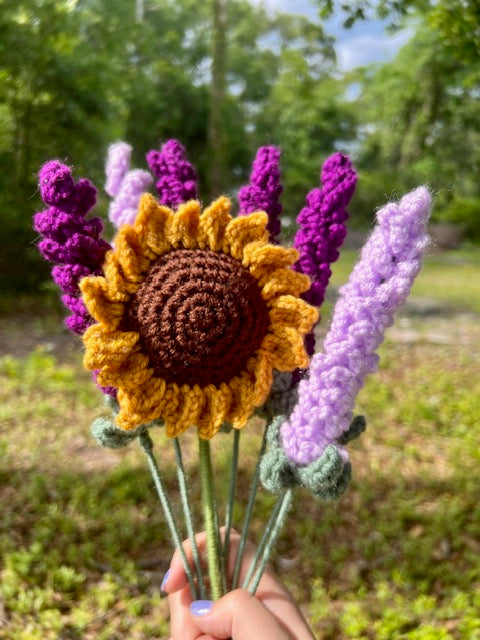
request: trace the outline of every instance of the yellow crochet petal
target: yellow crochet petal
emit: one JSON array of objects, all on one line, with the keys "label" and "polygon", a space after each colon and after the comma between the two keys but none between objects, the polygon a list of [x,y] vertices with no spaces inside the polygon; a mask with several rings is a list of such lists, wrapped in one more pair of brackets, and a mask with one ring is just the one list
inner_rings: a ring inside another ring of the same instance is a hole
[{"label": "yellow crochet petal", "polygon": [[140,352],[132,353],[119,372],[119,378],[117,383],[113,383],[112,386],[117,386],[126,391],[130,391],[131,395],[140,395],[140,389],[148,384],[150,386],[145,392],[149,397],[153,392],[152,384],[157,384],[153,379],[154,370],[149,366],[149,361],[148,357]]},{"label": "yellow crochet petal", "polygon": [[143,194],[140,200],[139,207],[139,212],[135,221],[134,226],[142,243],[149,247],[152,252],[158,256],[162,255],[171,250],[172,246],[166,237],[166,228],[170,219],[174,214],[168,207],[159,205],[152,195],[148,194]]},{"label": "yellow crochet petal", "polygon": [[298,296],[309,289],[310,283],[308,276],[294,271],[290,269],[281,268],[274,271],[263,286],[262,291],[262,296],[264,300],[268,301],[279,295],[292,294],[290,295]]},{"label": "yellow crochet petal", "polygon": [[261,348],[267,350],[269,354],[273,368],[282,371],[291,371],[296,368],[307,368],[309,361],[304,345],[304,336],[298,333],[298,331],[290,327],[278,327],[264,339]]},{"label": "yellow crochet petal", "polygon": [[234,428],[240,428],[244,426],[253,412],[254,407],[253,400],[253,385],[249,375],[245,373],[240,376],[234,378],[228,383],[232,393],[232,403],[226,416],[226,420],[232,424]]},{"label": "yellow crochet petal", "polygon": [[205,404],[201,415],[198,420],[198,431],[201,438],[206,439],[210,439],[217,433],[224,421],[232,400],[232,393],[226,384],[222,383],[219,389],[213,385],[206,386],[203,390],[205,394]]},{"label": "yellow crochet petal", "polygon": [[250,362],[247,365],[247,370],[251,371],[253,374],[254,383],[252,399],[254,407],[259,407],[265,402],[271,387],[273,379],[272,367],[270,354],[265,349],[260,349],[257,354],[256,358],[252,358]]},{"label": "yellow crochet petal", "polygon": [[175,214],[169,217],[166,223],[165,230],[165,237],[175,250],[180,247],[190,249],[194,249],[198,247],[197,235],[198,231],[200,216],[200,206],[199,202],[192,200],[180,206]]},{"label": "yellow crochet petal", "polygon": [[119,263],[118,257],[115,252],[111,251],[107,253],[103,268],[105,278],[108,284],[109,294],[113,299],[120,301],[127,301],[132,293],[134,293],[138,289],[139,283],[133,283],[128,281],[124,276],[123,271]]},{"label": "yellow crochet petal", "polygon": [[100,385],[133,390],[134,393],[138,391],[138,385],[144,384],[152,378],[153,373],[152,369],[148,367],[148,359],[145,355],[138,351],[133,351],[131,355],[124,361],[117,365],[109,363],[100,370],[97,376],[97,380]]},{"label": "yellow crochet petal", "polygon": [[244,266],[248,266],[251,274],[259,281],[259,285],[263,286],[270,276],[272,272],[279,268],[286,268],[292,266],[298,259],[299,255],[296,249],[262,244],[250,243],[244,250]]},{"label": "yellow crochet petal", "polygon": [[302,334],[307,334],[318,320],[319,315],[317,310],[304,301],[292,295],[281,295],[271,301],[271,308],[269,313],[272,326],[275,327],[289,326],[295,329]]},{"label": "yellow crochet petal", "polygon": [[104,277],[100,276],[89,276],[82,279],[79,284],[82,294],[83,300],[88,311],[93,318],[112,331],[116,329],[124,313],[125,308],[123,302],[114,302],[116,295],[109,286]]},{"label": "yellow crochet petal", "polygon": [[221,251],[223,244],[225,231],[232,218],[230,214],[231,203],[229,199],[225,197],[220,197],[200,215],[200,221],[198,231],[198,246],[203,249],[210,249],[214,251]]},{"label": "yellow crochet petal", "polygon": [[99,369],[107,364],[113,368],[117,368],[123,365],[136,347],[139,337],[137,333],[131,332],[112,331],[99,324],[95,324],[88,328],[83,335],[83,339],[86,349],[84,357],[84,367],[89,370]]},{"label": "yellow crochet petal", "polygon": [[120,389],[118,391],[117,398],[119,403],[120,409],[116,419],[117,425],[124,429],[132,429],[142,424],[146,424],[159,417],[159,412],[158,408],[165,394],[166,384],[163,380],[153,379],[139,387],[136,394]]},{"label": "yellow crochet petal", "polygon": [[232,220],[228,225],[226,229],[223,244],[223,251],[238,260],[242,260],[245,247],[252,242],[261,241],[265,244],[268,240],[268,232],[266,228],[268,221],[268,215],[263,212],[258,212],[247,215],[238,217]]},{"label": "yellow crochet petal", "polygon": [[139,239],[138,234],[135,228],[125,224],[119,231],[115,239],[115,252],[118,257],[118,262],[127,281],[137,283],[143,281],[144,275],[148,270],[151,264],[149,259],[144,254],[142,250],[143,243]]},{"label": "yellow crochet petal", "polygon": [[177,415],[173,418],[167,418],[165,422],[166,432],[169,437],[175,437],[197,423],[205,404],[205,395],[202,388],[195,384],[193,388],[183,384],[180,388],[178,395],[179,400],[177,410]]}]

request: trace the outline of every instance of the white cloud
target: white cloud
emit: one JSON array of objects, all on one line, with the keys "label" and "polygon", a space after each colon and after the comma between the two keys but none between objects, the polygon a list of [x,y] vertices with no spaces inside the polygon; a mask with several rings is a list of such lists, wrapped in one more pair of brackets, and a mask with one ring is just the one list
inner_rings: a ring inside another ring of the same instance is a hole
[{"label": "white cloud", "polygon": [[[396,53],[411,37],[413,33],[411,29],[405,29],[393,35],[386,33],[386,21],[372,20],[357,23],[350,29],[345,29],[342,25],[343,17],[339,12],[323,23],[326,33],[333,35],[336,39],[335,47],[338,61],[338,66],[341,71],[349,71],[356,67],[378,62],[384,62],[392,59]],[[313,21],[318,20],[318,5],[311,0],[251,0],[252,3],[263,6],[269,11],[279,11],[304,15]]]},{"label": "white cloud", "polygon": [[378,62],[384,62],[392,59],[400,48],[409,41],[412,35],[411,29],[406,29],[393,35],[384,33],[380,34],[375,33],[342,38],[337,40],[336,47],[339,68],[343,71],[349,71],[356,67]]}]

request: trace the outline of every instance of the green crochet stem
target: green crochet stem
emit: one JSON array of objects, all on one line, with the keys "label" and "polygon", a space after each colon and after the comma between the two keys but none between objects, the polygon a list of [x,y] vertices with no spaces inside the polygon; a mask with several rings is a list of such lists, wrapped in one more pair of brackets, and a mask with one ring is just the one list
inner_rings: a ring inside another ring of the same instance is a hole
[{"label": "green crochet stem", "polygon": [[198,600],[198,594],[194,578],[182,544],[181,538],[173,513],[170,501],[153,452],[153,442],[147,430],[143,430],[139,437],[140,444],[147,458],[150,469],[158,495],[164,511],[165,516],[175,547],[179,551],[193,598]]},{"label": "green crochet stem", "polygon": [[269,424],[267,424],[265,429],[254,475],[252,481],[247,507],[237,553],[232,581],[232,590],[237,589],[244,551],[256,497],[260,475],[260,463],[266,448],[267,440],[266,436]]},{"label": "green crochet stem", "polygon": [[247,589],[250,582],[261,558],[262,557],[267,544],[277,520],[282,504],[283,494],[277,498],[275,505],[256,551],[253,559],[250,565],[242,586],[242,588]]},{"label": "green crochet stem", "polygon": [[185,473],[180,443],[178,438],[174,438],[174,443],[177,471],[177,475],[179,486],[181,499],[187,531],[187,535],[191,542],[193,559],[196,572],[197,582],[201,598],[206,600],[206,592],[199,552],[195,537],[192,515],[188,493]]},{"label": "green crochet stem", "polygon": [[234,429],[234,434],[230,482],[226,509],[225,522],[225,535],[223,552],[224,562],[224,566],[228,568],[229,561],[230,539],[233,517],[234,501],[235,497],[238,473],[239,444],[241,431],[238,429]]},{"label": "green crochet stem", "polygon": [[223,565],[223,557],[220,547],[220,541],[217,506],[215,490],[212,469],[210,449],[210,442],[199,437],[199,451],[200,473],[202,502],[207,540],[207,553],[208,569],[210,581],[211,595],[213,600],[218,600],[223,594],[225,570],[222,571]]},{"label": "green crochet stem", "polygon": [[278,498],[279,507],[277,515],[273,520],[269,535],[268,541],[264,548],[260,563],[256,571],[252,581],[248,588],[248,590],[253,596],[256,592],[274,546],[282,529],[286,516],[291,505],[293,494],[293,488],[289,488]]}]

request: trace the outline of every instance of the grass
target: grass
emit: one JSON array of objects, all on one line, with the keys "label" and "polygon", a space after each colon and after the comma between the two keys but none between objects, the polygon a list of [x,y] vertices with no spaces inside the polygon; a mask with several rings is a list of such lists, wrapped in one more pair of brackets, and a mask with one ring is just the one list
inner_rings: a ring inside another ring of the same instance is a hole
[{"label": "grass", "polygon": [[[464,340],[457,339],[455,318],[442,327],[447,339],[440,342],[427,339],[428,331],[418,331],[415,339],[405,341],[392,331],[381,350],[381,370],[370,378],[359,397],[357,411],[367,415],[368,431],[349,446],[354,470],[352,485],[339,502],[322,504],[303,492],[296,498],[303,507],[291,517],[277,547],[274,567],[295,595],[321,640],[480,640],[480,500],[478,430],[480,410],[480,380],[478,374],[479,321],[473,314]],[[50,336],[51,319],[29,325],[25,316],[22,328],[15,322],[3,323],[0,338],[13,354],[0,357],[0,638],[7,640],[67,639],[139,640],[168,638],[168,608],[158,588],[172,551],[144,458],[135,443],[122,450],[101,449],[90,436],[89,425],[103,411],[100,395],[83,369],[74,343],[64,343],[62,334]],[[241,526],[245,499],[259,441],[260,424],[254,423],[243,433],[239,499],[234,515],[237,527]],[[169,490],[177,504],[173,449],[159,429],[154,435]],[[452,270],[452,259],[430,257],[418,286],[426,287]],[[192,433],[183,439],[193,501],[199,512],[195,441]],[[229,469],[229,435],[217,436],[213,453],[220,484]],[[262,492],[253,518],[252,537],[257,540],[273,499]],[[455,273],[453,289],[436,284],[452,305],[466,285]],[[470,297],[461,308],[479,309],[480,294],[472,276]],[[333,275],[337,284],[350,258],[348,254]],[[435,319],[417,320],[430,328]],[[47,352],[54,346],[57,357]]]}]

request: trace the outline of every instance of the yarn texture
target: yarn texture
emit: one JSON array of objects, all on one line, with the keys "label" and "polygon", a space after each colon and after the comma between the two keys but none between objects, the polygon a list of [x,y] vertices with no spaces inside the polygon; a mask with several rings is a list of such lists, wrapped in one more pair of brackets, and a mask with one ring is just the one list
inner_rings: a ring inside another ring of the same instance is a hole
[{"label": "yarn texture", "polygon": [[311,190],[306,197],[306,204],[297,217],[299,228],[294,239],[294,246],[299,251],[300,257],[293,269],[310,276],[312,283],[310,289],[301,296],[314,306],[320,306],[324,299],[326,290],[331,274],[330,265],[338,259],[339,255],[338,249],[342,244],[346,235],[346,223],[349,214],[346,209],[355,189],[357,179],[357,175],[349,158],[341,153],[335,153],[328,158],[323,165],[321,175],[322,187]]},{"label": "yarn texture", "polygon": [[269,231],[270,242],[278,244],[281,227],[280,218],[282,209],[279,199],[283,189],[280,183],[280,170],[279,163],[281,152],[277,147],[271,146],[259,147],[252,168],[249,184],[239,190],[238,199],[240,207],[240,216],[260,210],[266,212],[268,216],[267,230]]},{"label": "yarn texture", "polygon": [[83,278],[81,285],[85,305],[97,322],[84,335],[86,369],[99,369],[98,382],[118,388],[119,413],[116,418],[117,426],[128,430],[156,419],[164,420],[167,434],[173,437],[195,424],[202,438],[211,438],[225,421],[237,428],[242,427],[255,409],[265,402],[272,384],[273,370],[288,371],[308,365],[308,357],[304,348],[304,335],[310,331],[319,314],[299,296],[309,287],[309,278],[290,269],[298,257],[297,251],[268,244],[267,214],[259,212],[233,219],[230,215],[230,200],[221,197],[202,213],[198,201],[191,201],[180,206],[176,212],[158,204],[150,194],[141,197],[138,215],[133,225],[121,227],[115,239],[115,249],[107,254],[103,276]]},{"label": "yarn texture", "polygon": [[[383,339],[385,329],[392,324],[394,312],[405,300],[421,265],[421,260],[428,241],[426,225],[430,210],[430,196],[426,188],[421,187],[405,196],[399,203],[390,203],[378,212],[376,227],[362,250],[361,259],[352,272],[349,282],[340,289],[340,297],[335,307],[331,327],[324,342],[324,352],[317,354],[312,358],[308,377],[299,383],[298,402],[289,418],[280,428],[281,443],[289,460],[299,465],[307,465],[320,458],[329,445],[337,443],[349,426],[357,393],[363,385],[366,375],[375,371],[378,365],[378,356],[375,352]],[[349,459],[346,450],[340,447],[339,451],[344,459]]]},{"label": "yarn texture", "polygon": [[90,181],[82,179],[75,183],[70,168],[55,159],[46,163],[39,172],[39,186],[42,199],[49,208],[34,215],[33,222],[34,229],[44,237],[37,246],[44,258],[55,265],[52,270],[53,279],[63,293],[62,301],[72,314],[65,319],[65,323],[69,330],[80,335],[92,324],[93,320],[80,297],[79,282],[85,275],[100,274],[106,252],[111,246],[100,237],[103,225],[99,218],[85,218],[96,202],[96,189]]},{"label": "yarn texture", "polygon": [[187,159],[184,146],[174,138],[165,142],[160,151],[154,150],[148,152],[146,158],[148,166],[157,179],[155,186],[159,195],[159,202],[174,209],[181,204],[197,197],[197,175],[194,168]]}]

